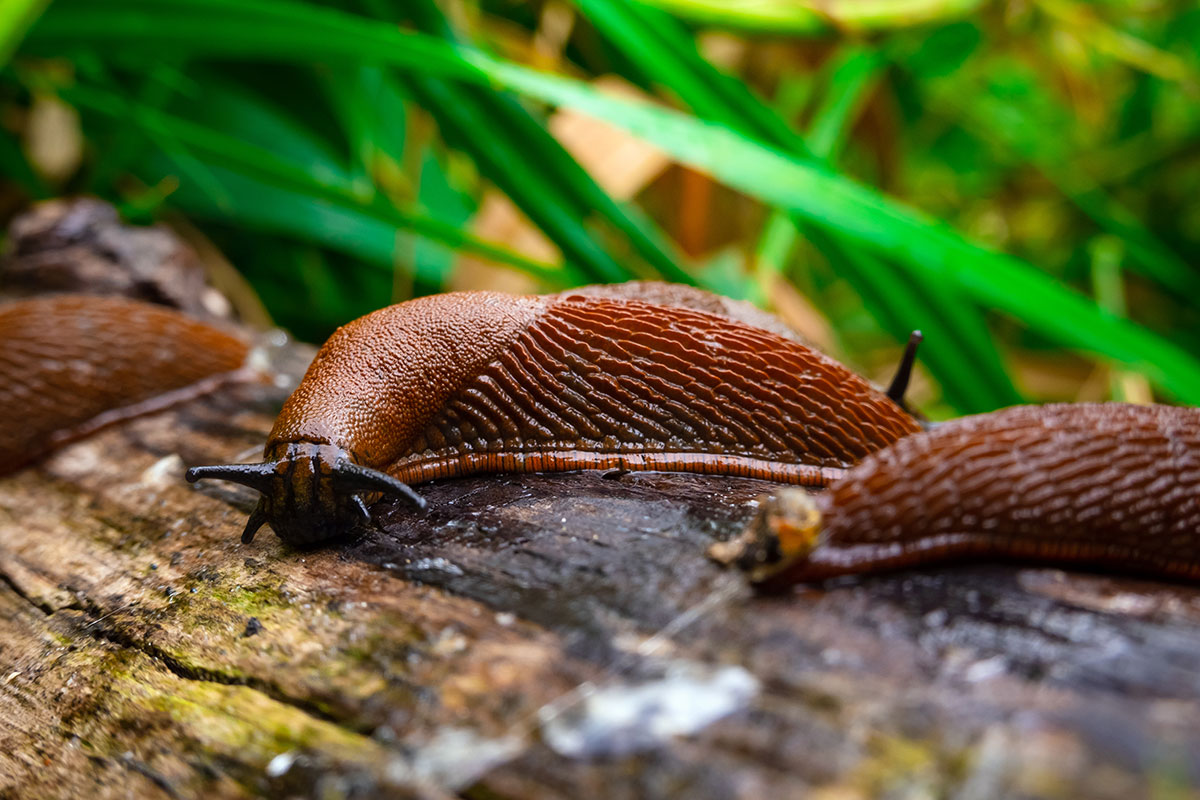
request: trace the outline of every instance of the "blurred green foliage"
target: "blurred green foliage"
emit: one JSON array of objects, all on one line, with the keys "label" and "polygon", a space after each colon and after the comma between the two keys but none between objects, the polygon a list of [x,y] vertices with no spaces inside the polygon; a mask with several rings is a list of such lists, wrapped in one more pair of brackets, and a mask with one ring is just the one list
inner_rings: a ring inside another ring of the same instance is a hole
[{"label": "blurred green foliage", "polygon": [[[0,55],[13,54],[0,74],[0,173],[31,198],[81,190],[114,200],[134,220],[181,214],[202,228],[250,280],[280,323],[315,341],[341,322],[394,300],[447,288],[464,253],[528,273],[543,289],[652,276],[695,283],[771,306],[781,278],[800,288],[833,325],[836,354],[871,372],[891,361],[913,327],[925,331],[923,362],[938,385],[939,413],[968,412],[1064,393],[1030,366],[1045,363],[1083,384],[1095,364],[1140,372],[1166,398],[1200,404],[1200,8],[1188,1],[914,0],[903,3],[765,1],[749,5],[690,0],[548,0],[544,3],[249,0],[57,0],[53,4],[15,0],[0,17]],[[696,212],[678,181],[659,180],[630,204],[612,199],[546,130],[546,118],[557,107],[574,109],[624,129],[733,191]],[[471,232],[487,188],[502,191],[553,244],[562,258],[535,257]],[[76,110],[85,145],[81,165],[52,175],[34,153],[40,107],[56,103]],[[685,257],[671,212],[686,207],[711,241]],[[660,102],[634,101],[596,90],[593,78],[616,74]]]}]

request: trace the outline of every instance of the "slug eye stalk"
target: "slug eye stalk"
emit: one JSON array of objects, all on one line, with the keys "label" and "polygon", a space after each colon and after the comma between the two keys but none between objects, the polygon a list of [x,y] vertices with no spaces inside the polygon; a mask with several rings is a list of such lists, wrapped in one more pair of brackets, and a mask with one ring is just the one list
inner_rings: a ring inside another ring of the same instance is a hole
[{"label": "slug eye stalk", "polygon": [[913,367],[915,363],[918,348],[923,339],[923,333],[919,330],[913,330],[910,336],[900,363],[889,387],[885,393],[888,397],[905,411],[909,410],[904,399],[911,377]]},{"label": "slug eye stalk", "polygon": [[242,543],[250,543],[261,526],[268,523],[283,541],[293,545],[316,544],[345,534],[369,522],[367,500],[383,496],[402,498],[419,509],[425,509],[426,501],[406,484],[385,473],[353,463],[344,450],[332,446],[307,443],[290,443],[279,458],[254,464],[215,465],[194,467],[187,471],[186,478],[190,483],[204,478],[226,480],[250,487],[263,495],[248,521],[242,535]]}]

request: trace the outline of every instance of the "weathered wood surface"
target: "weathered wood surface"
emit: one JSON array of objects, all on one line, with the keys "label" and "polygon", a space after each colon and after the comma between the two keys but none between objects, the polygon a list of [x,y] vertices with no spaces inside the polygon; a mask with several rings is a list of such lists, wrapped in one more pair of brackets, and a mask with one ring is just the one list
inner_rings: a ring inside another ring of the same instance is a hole
[{"label": "weathered wood surface", "polygon": [[182,482],[184,465],[255,458],[286,388],[245,386],[98,434],[0,482],[0,797],[475,797],[480,798],[813,797],[1189,797],[1200,783],[1200,591],[1187,586],[1005,566],[924,570],[757,598],[703,556],[706,544],[736,532],[765,483],[676,475],[482,477],[422,487],[432,508],[423,515],[381,503],[373,510],[381,528],[357,541],[305,552],[288,550],[266,531],[249,547],[237,541],[252,493]]}]

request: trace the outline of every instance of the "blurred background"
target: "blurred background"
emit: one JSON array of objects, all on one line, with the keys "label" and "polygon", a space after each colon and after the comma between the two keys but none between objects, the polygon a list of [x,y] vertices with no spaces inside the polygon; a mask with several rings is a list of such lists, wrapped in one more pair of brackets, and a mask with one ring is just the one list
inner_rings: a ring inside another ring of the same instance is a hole
[{"label": "blurred background", "polygon": [[1129,399],[1200,403],[1200,7],[1185,0],[818,0],[491,1],[111,0],[2,0],[0,15],[0,222],[39,199],[84,193],[112,201],[130,222],[167,222],[194,245],[246,318],[276,323],[315,343],[344,321],[410,296],[454,289],[552,291],[584,283],[656,278],[691,283],[771,308],[829,353],[885,384],[911,329],[923,329],[922,364],[911,399],[938,418],[1026,401]]}]

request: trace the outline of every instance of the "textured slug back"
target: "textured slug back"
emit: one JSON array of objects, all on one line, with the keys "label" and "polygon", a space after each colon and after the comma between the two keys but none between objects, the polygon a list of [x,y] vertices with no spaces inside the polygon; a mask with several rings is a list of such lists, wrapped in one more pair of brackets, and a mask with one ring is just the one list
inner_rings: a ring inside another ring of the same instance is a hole
[{"label": "textured slug back", "polygon": [[321,348],[296,391],[288,398],[269,436],[266,451],[269,456],[278,443],[311,442],[335,445],[349,451],[357,463],[376,468],[385,467],[400,455],[450,397],[500,355],[542,310],[546,302],[542,297],[521,297],[491,292],[457,292],[419,298],[373,312],[338,329]]},{"label": "textured slug back", "polygon": [[245,362],[247,344],[215,328],[171,310],[121,298],[63,295],[0,305],[0,473],[11,471],[55,446],[95,428],[102,413],[113,421],[121,417],[118,411],[183,388],[208,377],[236,370]]},{"label": "textured slug back", "polygon": [[925,434],[909,437],[865,460],[818,500],[826,517],[822,544],[812,555],[809,571],[839,566],[880,567],[954,555],[983,554],[1114,563],[1165,571],[1195,569],[1200,518],[1200,409],[1113,403],[1017,407],[948,422]]},{"label": "textured slug back", "polygon": [[819,483],[918,427],[888,399],[838,363],[794,341],[724,317],[686,309],[628,300],[566,295],[554,300],[484,369],[450,398],[387,471],[408,482],[485,470],[545,470],[609,467],[669,469],[755,475],[781,480]]},{"label": "textured slug back", "polygon": [[746,301],[736,300],[691,286],[661,281],[629,281],[616,284],[597,284],[580,287],[561,293],[564,297],[574,295],[617,300],[629,300],[688,309],[729,318],[811,347],[811,343],[777,316],[761,309]]}]

